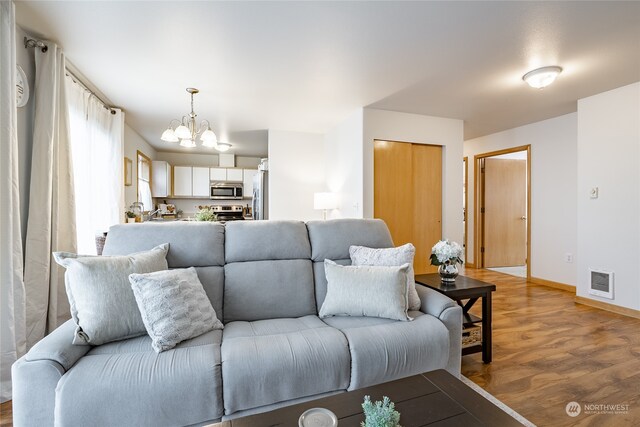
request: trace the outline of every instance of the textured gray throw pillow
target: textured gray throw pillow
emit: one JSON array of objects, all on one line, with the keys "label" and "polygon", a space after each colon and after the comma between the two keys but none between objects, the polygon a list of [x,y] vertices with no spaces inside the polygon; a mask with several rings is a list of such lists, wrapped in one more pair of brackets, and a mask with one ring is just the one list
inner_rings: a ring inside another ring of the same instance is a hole
[{"label": "textured gray throw pillow", "polygon": [[223,324],[219,321],[199,279],[195,268],[191,267],[186,269],[177,269],[144,274],[130,274],[129,279],[146,329],[152,340],[152,346],[157,353],[173,348],[182,341],[198,336],[213,329],[223,329]]},{"label": "textured gray throw pillow", "polygon": [[327,281],[327,293],[319,314],[320,318],[335,316],[362,316],[386,318],[405,321],[412,320],[408,315],[407,278],[409,263],[398,267],[374,266],[341,266],[330,260],[325,260],[324,264]]},{"label": "textured gray throw pillow", "polygon": [[162,244],[148,251],[140,252],[124,256],[101,256],[79,255],[63,252],[54,252],[53,256],[57,263],[66,268],[65,279],[65,286],[70,305],[71,314],[76,326],[73,344],[86,345],[99,345],[109,342],[144,335],[146,331],[127,277],[132,273],[144,273],[168,269],[166,255],[170,244]]},{"label": "textured gray throw pillow", "polygon": [[421,301],[417,293],[415,285],[413,264],[416,248],[410,243],[394,248],[389,248],[379,249],[360,246],[350,246],[349,253],[353,265],[386,266],[399,266],[408,263],[410,267],[407,277],[407,284],[409,292],[408,296],[409,304],[409,310],[419,310],[421,306]]}]

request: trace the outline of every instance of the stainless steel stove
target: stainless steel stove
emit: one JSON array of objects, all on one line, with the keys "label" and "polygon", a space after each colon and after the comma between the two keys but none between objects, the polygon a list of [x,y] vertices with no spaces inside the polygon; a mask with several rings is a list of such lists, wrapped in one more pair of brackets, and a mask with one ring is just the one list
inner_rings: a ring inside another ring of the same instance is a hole
[{"label": "stainless steel stove", "polygon": [[224,222],[229,221],[244,220],[244,216],[243,214],[244,210],[243,206],[239,205],[216,205],[212,207],[212,211],[218,216],[218,221]]}]

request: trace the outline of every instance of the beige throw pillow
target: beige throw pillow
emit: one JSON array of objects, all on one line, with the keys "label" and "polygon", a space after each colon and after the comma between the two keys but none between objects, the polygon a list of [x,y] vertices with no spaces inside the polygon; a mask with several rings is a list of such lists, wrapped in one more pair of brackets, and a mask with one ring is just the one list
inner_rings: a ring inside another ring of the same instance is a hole
[{"label": "beige throw pillow", "polygon": [[327,293],[319,314],[320,318],[335,316],[355,316],[378,317],[404,321],[413,320],[408,316],[407,279],[409,263],[398,267],[372,266],[341,266],[330,260],[325,260],[324,264],[327,281]]},{"label": "beige throw pillow", "polygon": [[358,246],[350,246],[349,253],[353,265],[386,266],[399,266],[406,263],[410,265],[407,280],[409,306],[409,310],[419,310],[421,306],[421,301],[417,293],[414,277],[413,263],[416,249],[412,243],[407,244],[394,248],[387,248],[381,249]]}]

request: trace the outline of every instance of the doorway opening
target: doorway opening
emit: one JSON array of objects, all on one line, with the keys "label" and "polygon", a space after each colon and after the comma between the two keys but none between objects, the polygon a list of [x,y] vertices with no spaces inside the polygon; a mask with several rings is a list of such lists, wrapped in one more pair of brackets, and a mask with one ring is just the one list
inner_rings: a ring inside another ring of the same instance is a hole
[{"label": "doorway opening", "polygon": [[530,278],[531,252],[531,152],[530,145],[518,147],[476,155],[474,159],[475,181],[475,230],[474,234],[476,267],[489,269],[524,278]]}]

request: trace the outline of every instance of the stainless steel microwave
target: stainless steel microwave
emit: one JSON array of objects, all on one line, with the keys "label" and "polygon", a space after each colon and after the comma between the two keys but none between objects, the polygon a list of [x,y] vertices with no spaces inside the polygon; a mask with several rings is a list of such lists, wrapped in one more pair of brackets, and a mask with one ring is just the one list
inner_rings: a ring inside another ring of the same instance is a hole
[{"label": "stainless steel microwave", "polygon": [[243,198],[243,183],[228,182],[212,181],[210,185],[210,199],[221,200],[234,200]]}]

